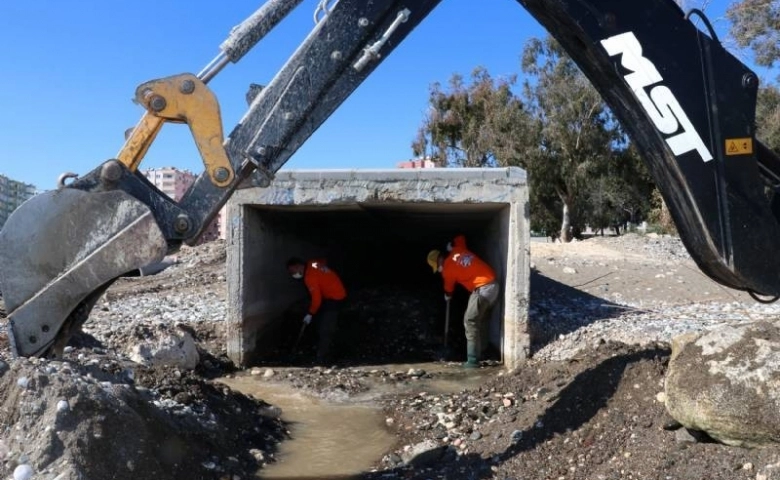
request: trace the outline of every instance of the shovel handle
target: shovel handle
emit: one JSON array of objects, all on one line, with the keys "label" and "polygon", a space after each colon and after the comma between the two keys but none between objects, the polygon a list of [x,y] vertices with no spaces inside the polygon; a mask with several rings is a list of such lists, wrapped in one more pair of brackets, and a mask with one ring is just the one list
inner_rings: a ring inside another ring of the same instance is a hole
[{"label": "shovel handle", "polygon": [[292,351],[295,352],[303,336],[305,329],[307,325],[306,323],[303,323],[299,332],[299,334],[293,347]]},{"label": "shovel handle", "polygon": [[445,348],[447,347],[448,339],[449,324],[450,316],[450,300],[446,300],[445,322],[444,343]]}]

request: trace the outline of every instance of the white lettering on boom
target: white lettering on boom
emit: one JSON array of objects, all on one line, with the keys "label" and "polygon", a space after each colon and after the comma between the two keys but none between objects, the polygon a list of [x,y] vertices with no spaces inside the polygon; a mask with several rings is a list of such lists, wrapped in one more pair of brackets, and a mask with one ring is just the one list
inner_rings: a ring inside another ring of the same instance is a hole
[{"label": "white lettering on boom", "polygon": [[[676,156],[695,150],[705,162],[712,160],[712,155],[672,92],[667,86],[658,84],[664,80],[653,63],[642,55],[642,47],[632,31],[601,40],[601,43],[610,56],[621,55],[621,65],[631,72],[624,77],[630,87],[655,126],[665,137],[666,142]],[[655,85],[648,93],[646,88]],[[681,127],[681,132],[677,133]]]}]

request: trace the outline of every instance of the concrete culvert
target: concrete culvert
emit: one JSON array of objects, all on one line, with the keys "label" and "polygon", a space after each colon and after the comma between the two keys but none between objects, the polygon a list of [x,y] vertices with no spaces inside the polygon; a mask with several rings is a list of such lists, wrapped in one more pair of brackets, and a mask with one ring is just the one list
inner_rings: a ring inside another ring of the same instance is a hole
[{"label": "concrete culvert", "polygon": [[[469,248],[493,266],[503,292],[490,320],[490,341],[494,358],[511,366],[526,357],[530,343],[527,325],[529,234],[526,178],[523,169],[462,169],[282,171],[268,188],[247,188],[237,191],[228,205],[228,285],[229,305],[228,354],[240,365],[272,362],[293,363],[310,360],[313,331],[304,332],[302,353],[291,355],[309,299],[304,285],[289,277],[285,264],[289,257],[324,258],[342,279],[349,295],[340,319],[336,350],[336,363],[369,364],[436,360],[442,351],[445,313],[441,276],[433,274],[425,259],[431,248],[445,249],[446,243],[459,233],[466,236]],[[458,286],[451,311],[449,338],[451,361],[466,357],[462,320],[468,294]]]}]

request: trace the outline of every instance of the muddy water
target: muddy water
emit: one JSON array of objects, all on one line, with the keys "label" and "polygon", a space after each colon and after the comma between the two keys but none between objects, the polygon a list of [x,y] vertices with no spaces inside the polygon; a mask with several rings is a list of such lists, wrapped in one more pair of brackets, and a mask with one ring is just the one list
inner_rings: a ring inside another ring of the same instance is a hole
[{"label": "muddy water", "polygon": [[292,440],[283,442],[276,456],[278,462],[270,464],[262,470],[261,479],[286,479],[336,477],[347,479],[370,468],[371,464],[393,446],[394,437],[386,428],[381,410],[378,406],[329,402],[303,393],[288,385],[265,382],[255,377],[238,377],[221,381],[236,390],[263,400],[282,409],[282,419],[292,423],[290,429]]},{"label": "muddy water", "polygon": [[[390,371],[405,372],[412,368],[435,374],[435,378],[392,384],[372,383],[368,392],[346,399],[331,401],[307,394],[285,383],[279,383],[248,375],[222,379],[221,382],[236,390],[263,400],[281,409],[283,419],[292,423],[290,430],[292,439],[282,443],[276,456],[278,462],[267,465],[260,473],[260,477],[267,480],[282,479],[354,479],[362,472],[366,472],[386,453],[393,449],[395,438],[387,429],[379,401],[388,395],[424,393],[448,393],[474,387],[499,372],[499,368],[485,368],[477,370],[465,370],[454,364],[430,363],[407,365],[385,365],[375,368]],[[297,369],[275,369],[280,375]],[[370,371],[373,367],[363,367],[360,369]]]}]

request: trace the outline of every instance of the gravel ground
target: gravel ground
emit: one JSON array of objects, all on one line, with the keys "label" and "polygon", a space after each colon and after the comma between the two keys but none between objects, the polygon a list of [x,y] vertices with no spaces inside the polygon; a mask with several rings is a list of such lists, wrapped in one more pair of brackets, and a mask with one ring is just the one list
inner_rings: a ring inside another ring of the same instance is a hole
[{"label": "gravel ground", "polygon": [[670,341],[673,336],[689,331],[699,331],[725,324],[755,319],[776,318],[780,313],[780,304],[759,304],[744,293],[728,289],[707,278],[698,270],[678,238],[630,235],[618,237],[597,237],[573,244],[533,244],[532,299],[528,314],[537,335],[533,353],[536,359],[562,360],[575,356],[578,350],[608,340],[639,345]]}]

